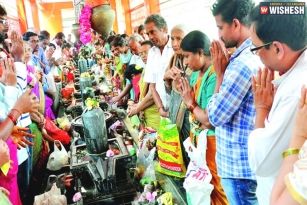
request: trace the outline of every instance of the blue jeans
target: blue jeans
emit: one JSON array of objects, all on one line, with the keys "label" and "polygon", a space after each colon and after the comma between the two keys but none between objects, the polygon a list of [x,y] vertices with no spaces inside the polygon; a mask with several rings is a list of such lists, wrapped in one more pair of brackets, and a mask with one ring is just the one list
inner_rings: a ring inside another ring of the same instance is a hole
[{"label": "blue jeans", "polygon": [[256,180],[241,179],[221,178],[221,184],[224,190],[230,205],[258,205],[258,202],[256,194],[257,183]]},{"label": "blue jeans", "polygon": [[[21,164],[19,165],[18,170],[19,168],[17,176],[18,178],[18,184],[20,195],[21,200],[24,205],[26,204],[25,199],[26,201],[26,197],[30,182],[30,180],[32,173],[32,162],[33,148],[32,146],[28,146],[26,147],[29,156],[27,160],[26,160]],[[35,139],[26,137],[27,140],[33,143],[34,140]],[[31,133],[30,129],[28,131],[28,133]],[[27,128],[29,128],[30,127],[28,125]]]}]

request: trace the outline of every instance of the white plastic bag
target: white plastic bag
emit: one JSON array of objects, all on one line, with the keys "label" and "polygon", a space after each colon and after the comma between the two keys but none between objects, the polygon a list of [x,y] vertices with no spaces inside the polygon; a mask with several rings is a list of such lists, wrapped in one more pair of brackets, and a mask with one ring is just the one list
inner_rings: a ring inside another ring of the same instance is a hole
[{"label": "white plastic bag", "polygon": [[67,200],[65,195],[61,195],[61,191],[60,190],[56,185],[56,183],[54,183],[50,191],[47,192],[43,194],[36,196],[35,197],[34,201],[34,205],[67,205]]},{"label": "white plastic bag", "polygon": [[189,198],[188,197],[188,201],[191,202],[187,204],[191,205],[210,205],[210,196],[213,189],[213,185],[209,183],[202,181],[197,180],[193,178],[192,178],[187,181],[184,182],[184,188],[185,188]]},{"label": "white plastic bag", "polygon": [[[61,142],[57,140],[55,140],[54,143],[54,151],[50,154],[47,165],[47,169],[52,170],[50,171],[55,171],[60,170],[63,166],[68,165],[68,154]],[[59,143],[61,145],[61,149],[60,151],[56,144],[57,143]]]},{"label": "white plastic bag", "polygon": [[191,143],[190,138],[186,139],[183,144],[184,144],[185,149],[188,154],[190,158],[190,162],[188,166],[185,180],[183,186],[186,190],[187,194],[189,197],[189,205],[210,205],[210,196],[213,189],[213,185],[210,182],[212,178],[212,174],[211,174],[206,162],[207,137],[207,130],[203,130],[200,134],[198,138],[198,146],[197,148]]},{"label": "white plastic bag", "polygon": [[156,139],[157,133],[150,133],[152,134],[147,134],[144,138],[144,140],[140,143],[140,147],[138,151],[138,155],[136,164],[136,168],[135,175],[136,179],[140,180],[144,178],[149,178],[152,180],[156,180],[154,169],[153,160],[155,156],[156,151],[156,147],[154,146],[149,150],[146,142],[152,140]]},{"label": "white plastic bag", "polygon": [[70,122],[66,114],[64,114],[64,116],[60,118],[57,118],[57,121],[59,125],[59,128],[65,130],[66,125],[69,125],[70,123]]}]

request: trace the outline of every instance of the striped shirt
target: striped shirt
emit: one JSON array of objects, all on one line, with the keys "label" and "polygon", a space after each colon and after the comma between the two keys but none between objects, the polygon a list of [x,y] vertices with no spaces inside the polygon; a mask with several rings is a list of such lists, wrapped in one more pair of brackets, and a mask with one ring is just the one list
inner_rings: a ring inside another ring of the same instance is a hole
[{"label": "striped shirt", "polygon": [[207,108],[209,119],[212,125],[216,127],[216,143],[217,147],[216,160],[218,173],[221,178],[255,179],[255,176],[250,168],[248,158],[248,137],[253,128],[254,124],[253,120],[255,116],[255,108],[253,102],[253,96],[251,84],[251,78],[253,74],[256,75],[258,68],[263,66],[258,56],[251,53],[249,49],[252,43],[250,38],[247,38],[237,49],[230,59],[230,62],[226,69],[223,80],[218,93],[214,94],[209,102]]}]

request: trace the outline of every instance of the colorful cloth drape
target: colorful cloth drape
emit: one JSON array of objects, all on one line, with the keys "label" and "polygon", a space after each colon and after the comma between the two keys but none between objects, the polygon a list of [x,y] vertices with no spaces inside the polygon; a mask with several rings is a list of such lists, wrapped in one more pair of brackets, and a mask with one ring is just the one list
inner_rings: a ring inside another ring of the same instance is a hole
[{"label": "colorful cloth drape", "polygon": [[122,62],[121,62],[119,57],[117,56],[115,56],[115,68],[117,72],[118,76],[120,80],[120,85],[118,86],[122,91],[125,87],[126,83],[124,77],[124,71]]},{"label": "colorful cloth drape", "polygon": [[[160,125],[160,115],[157,107],[155,103],[154,104],[145,109],[143,113],[144,117],[144,118],[142,121],[143,126],[148,127],[150,127],[156,130],[158,130]],[[141,78],[139,82],[140,88],[140,96],[139,101],[141,101],[146,95],[149,89],[148,84],[143,81],[144,75],[146,69],[144,67]]]},{"label": "colorful cloth drape", "polygon": [[10,192],[9,199],[13,205],[22,205],[20,198],[17,180],[18,166],[17,151],[17,147],[13,142],[11,138],[9,138],[6,142],[9,148],[10,154],[10,158],[13,162],[13,164],[11,164],[11,169],[9,169],[7,176],[4,176],[2,173],[0,176],[0,187],[4,187],[5,188]]},{"label": "colorful cloth drape", "polygon": [[[189,113],[186,109],[181,96],[176,87],[177,85],[175,81],[172,81],[172,89],[170,93],[169,110],[169,117],[172,122],[172,123],[176,124],[179,132],[181,147],[184,147],[183,142],[189,137],[190,129],[189,117]],[[192,73],[192,71],[184,65],[183,61],[183,57],[180,55],[174,54],[170,60],[169,66],[166,70],[166,72],[174,66],[184,71],[185,75],[189,81]],[[183,157],[186,167],[188,166],[190,160],[189,159],[188,155],[184,150],[183,152]],[[169,92],[167,86],[165,91]]]}]

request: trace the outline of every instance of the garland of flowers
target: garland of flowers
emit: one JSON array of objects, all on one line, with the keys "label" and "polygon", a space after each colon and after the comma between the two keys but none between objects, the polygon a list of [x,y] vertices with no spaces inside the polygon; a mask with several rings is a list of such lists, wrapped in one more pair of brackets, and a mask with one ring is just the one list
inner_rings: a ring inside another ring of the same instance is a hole
[{"label": "garland of flowers", "polygon": [[88,73],[90,72],[85,72],[81,73],[81,78],[87,78],[92,76]]},{"label": "garland of flowers", "polygon": [[90,98],[87,98],[85,101],[86,106],[88,110],[92,110],[94,108],[99,108],[99,101],[97,99],[93,98],[94,99]]},{"label": "garland of flowers", "polygon": [[79,19],[79,22],[80,26],[78,32],[80,35],[80,41],[84,44],[86,44],[90,42],[91,40],[91,23],[92,7],[88,5],[85,5],[81,12]]}]

